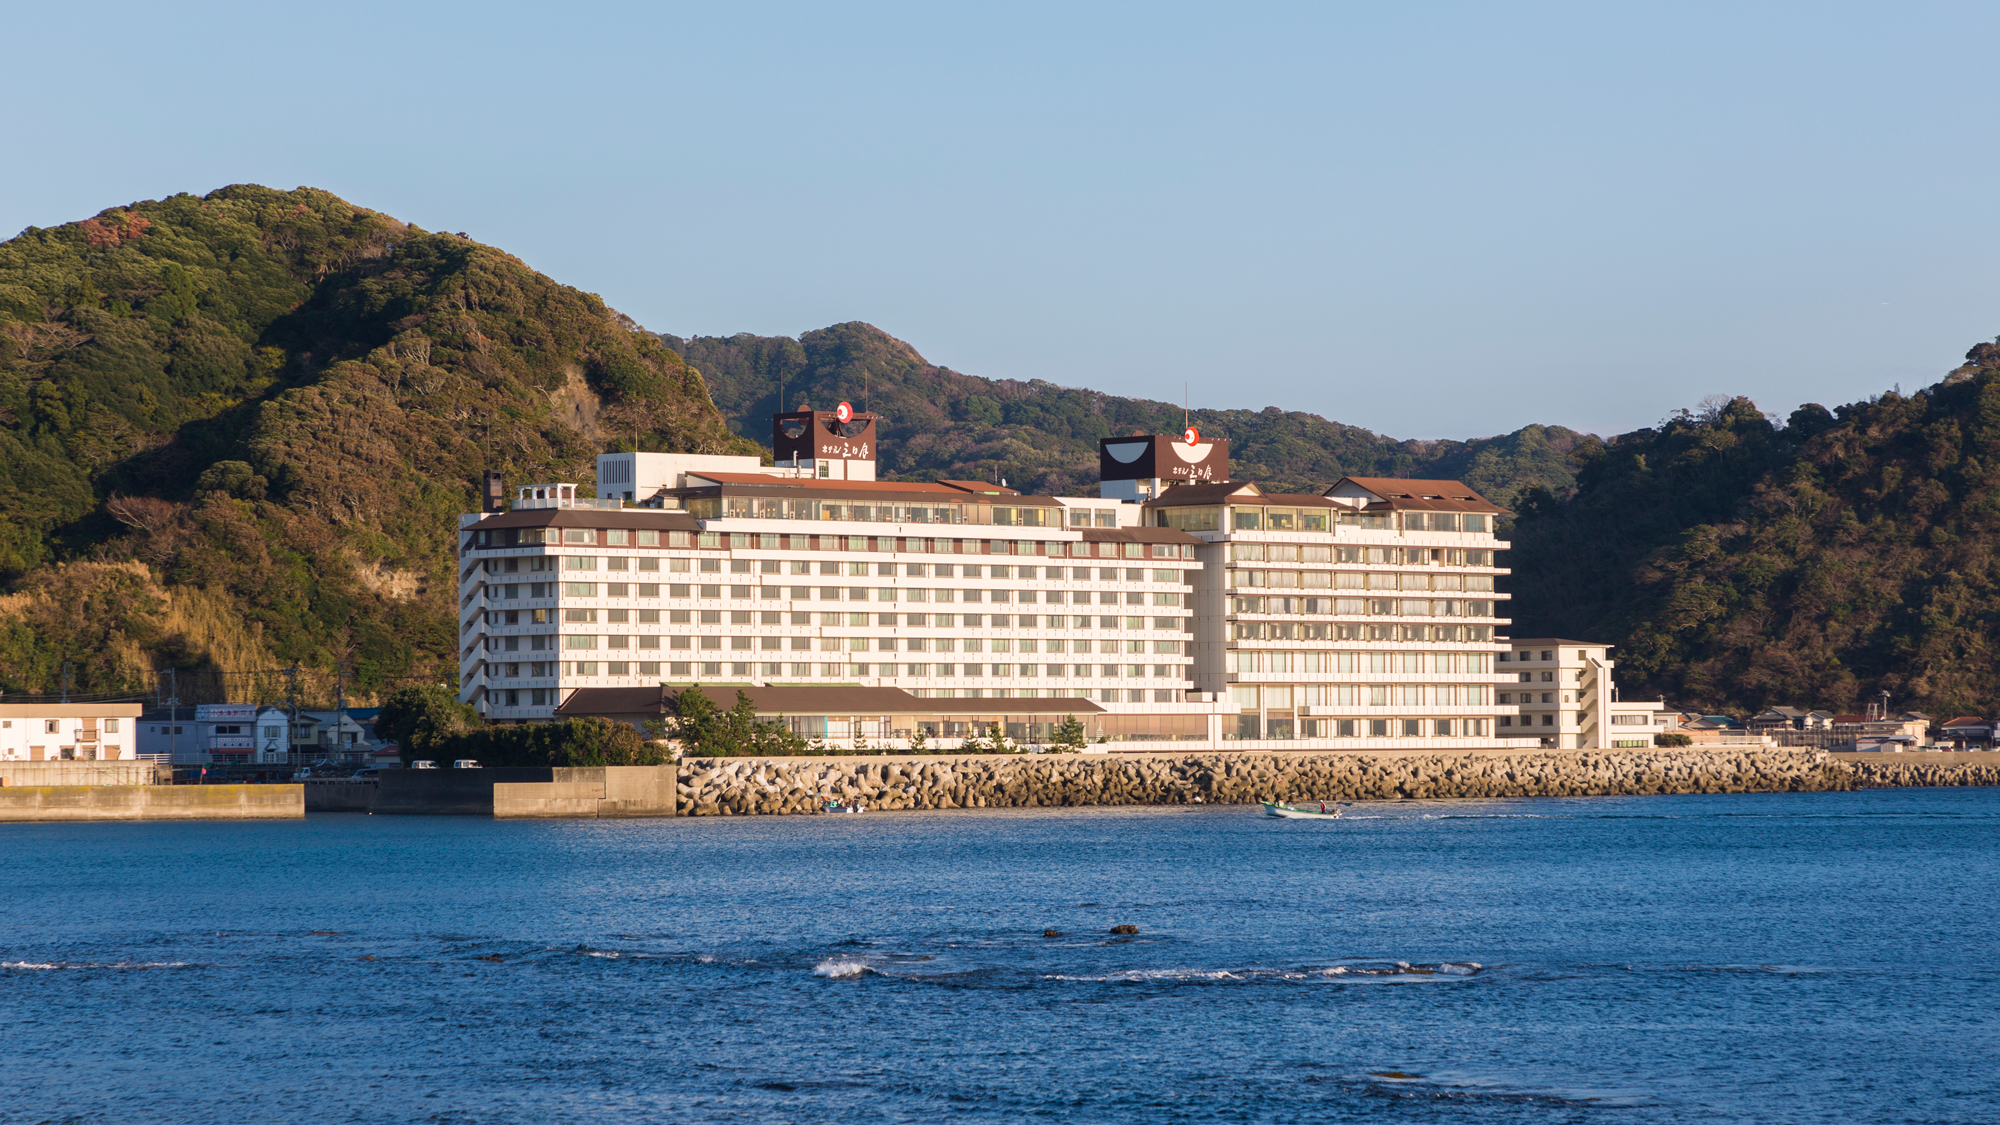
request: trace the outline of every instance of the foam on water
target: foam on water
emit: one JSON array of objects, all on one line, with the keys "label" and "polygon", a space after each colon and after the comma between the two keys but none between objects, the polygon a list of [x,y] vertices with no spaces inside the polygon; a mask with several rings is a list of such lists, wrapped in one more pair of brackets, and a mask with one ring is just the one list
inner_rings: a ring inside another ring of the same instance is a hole
[{"label": "foam on water", "polygon": [[824,960],[814,966],[812,972],[816,976],[832,979],[851,979],[867,975],[875,971],[872,966],[857,958],[851,957],[836,957]]}]

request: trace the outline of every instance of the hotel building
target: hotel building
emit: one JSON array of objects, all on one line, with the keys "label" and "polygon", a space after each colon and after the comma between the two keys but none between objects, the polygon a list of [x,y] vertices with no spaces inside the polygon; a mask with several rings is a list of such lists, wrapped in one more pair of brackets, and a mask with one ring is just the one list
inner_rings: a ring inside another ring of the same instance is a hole
[{"label": "hotel building", "polygon": [[[1167,437],[1106,439],[1104,498],[1030,496],[993,483],[876,481],[873,416],[806,411],[775,418],[776,467],[748,457],[623,453],[599,457],[597,495],[564,483],[523,486],[511,506],[489,473],[485,511],[460,518],[461,695],[494,722],[533,722],[587,710],[593,691],[687,685],[757,687],[761,707],[810,737],[897,744],[917,730],[948,740],[999,726],[1019,741],[1041,740],[1070,713],[1111,749],[1175,742],[1183,748],[1433,748],[1508,744],[1517,708],[1497,700],[1505,595],[1494,592],[1497,508],[1459,482],[1346,478],[1319,495],[1277,495],[1227,478],[1226,444],[1187,448]],[[910,701],[893,715],[786,714],[783,688],[894,688]]]}]

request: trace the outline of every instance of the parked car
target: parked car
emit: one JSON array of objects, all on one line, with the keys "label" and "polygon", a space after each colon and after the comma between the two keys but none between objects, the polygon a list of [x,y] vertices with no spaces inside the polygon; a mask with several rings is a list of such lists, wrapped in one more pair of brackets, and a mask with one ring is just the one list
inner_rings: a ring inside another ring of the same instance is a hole
[{"label": "parked car", "polygon": [[437,769],[438,767],[434,761],[426,760],[418,760],[411,763],[409,767],[413,769]]},{"label": "parked car", "polygon": [[480,764],[477,760],[467,759],[454,760],[453,768],[460,769],[474,769],[481,768]]},{"label": "parked car", "polygon": [[375,779],[379,777],[379,770],[375,768],[369,767],[356,770],[352,775],[353,778],[358,780],[369,779]]}]

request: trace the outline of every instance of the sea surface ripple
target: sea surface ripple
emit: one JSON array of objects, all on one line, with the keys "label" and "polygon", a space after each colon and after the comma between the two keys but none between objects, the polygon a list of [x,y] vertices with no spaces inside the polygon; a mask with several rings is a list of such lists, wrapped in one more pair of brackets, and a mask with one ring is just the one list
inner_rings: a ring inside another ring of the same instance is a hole
[{"label": "sea surface ripple", "polygon": [[1041,810],[593,822],[315,815],[302,822],[0,826],[9,869],[0,906],[0,1115],[4,1122],[1236,1122],[2000,1122],[1994,987],[2000,975],[2000,789],[1358,804],[1340,821],[1278,821],[1244,808]]}]

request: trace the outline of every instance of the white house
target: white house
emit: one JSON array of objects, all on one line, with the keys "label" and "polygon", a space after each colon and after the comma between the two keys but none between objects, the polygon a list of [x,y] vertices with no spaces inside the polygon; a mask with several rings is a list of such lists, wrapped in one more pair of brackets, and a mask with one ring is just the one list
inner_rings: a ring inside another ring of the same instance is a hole
[{"label": "white house", "polygon": [[73,702],[67,703],[0,703],[0,759],[20,761],[99,760],[129,760],[137,758],[137,724],[144,707],[138,703]]}]

